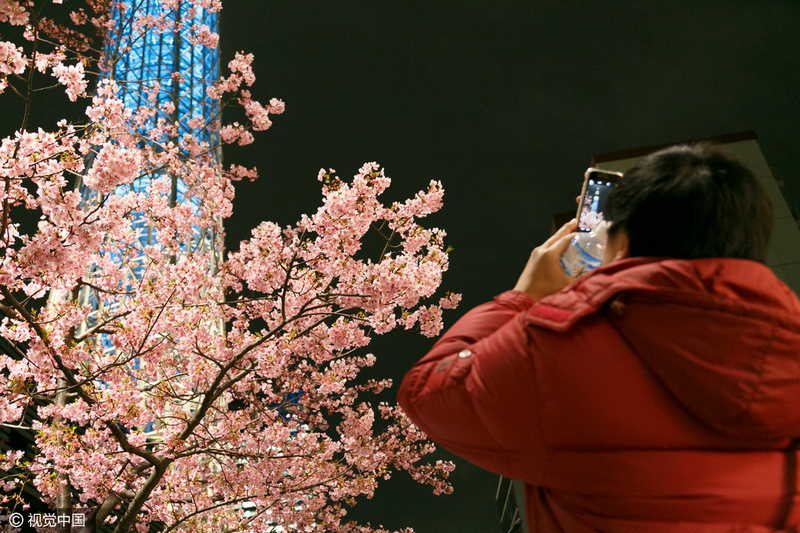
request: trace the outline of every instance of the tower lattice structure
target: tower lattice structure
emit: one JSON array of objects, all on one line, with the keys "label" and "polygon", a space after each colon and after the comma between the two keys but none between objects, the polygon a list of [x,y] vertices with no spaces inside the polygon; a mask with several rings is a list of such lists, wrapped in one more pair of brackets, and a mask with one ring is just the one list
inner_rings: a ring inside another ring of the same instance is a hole
[{"label": "tower lattice structure", "polygon": [[[213,148],[210,155],[216,163],[221,160],[217,129],[206,127],[219,118],[219,102],[209,97],[208,89],[219,77],[219,56],[217,48],[209,48],[191,37],[200,27],[217,34],[219,13],[196,4],[179,0],[169,3],[158,0],[133,0],[122,13],[118,7],[112,10],[112,17],[119,24],[113,33],[115,38],[106,40],[105,55],[114,59],[104,75],[117,82],[124,105],[132,110],[145,106],[167,111],[169,116],[157,112],[143,130],[151,129],[159,119],[166,119],[168,124],[178,126],[175,141],[187,134]],[[146,193],[155,180],[169,183],[170,207],[182,204],[198,209],[197,201],[186,195],[187,187],[182,178],[164,169],[139,176],[132,184],[117,187],[116,194]],[[86,330],[95,326],[124,302],[124,296],[101,295],[88,286],[83,286],[78,296],[78,302],[91,308],[92,312],[79,329]],[[180,251],[206,252],[210,256],[209,273],[214,275],[222,254],[220,238],[213,230],[193,227],[190,235],[186,235]],[[157,231],[142,215],[131,213],[132,223],[138,239],[138,251],[157,244]],[[135,252],[116,259],[125,265],[131,286],[142,281],[146,275],[146,256]],[[132,14],[139,18],[163,19],[173,32],[154,27],[142,33],[135,33],[135,24],[129,24]],[[83,208],[100,201],[101,194],[80,183]],[[108,337],[103,335],[101,341],[105,352],[114,352],[115,348]],[[154,440],[158,440],[157,430],[150,423],[145,430]],[[210,321],[207,327],[214,329],[223,328],[222,324]],[[133,369],[139,369],[138,357],[131,362]],[[92,164],[91,155],[87,160],[87,169]],[[189,124],[202,124],[193,129]]]}]

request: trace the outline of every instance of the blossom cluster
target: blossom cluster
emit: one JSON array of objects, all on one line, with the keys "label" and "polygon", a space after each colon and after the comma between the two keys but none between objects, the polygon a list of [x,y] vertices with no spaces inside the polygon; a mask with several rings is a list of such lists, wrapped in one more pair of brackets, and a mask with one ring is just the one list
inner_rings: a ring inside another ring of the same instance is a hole
[{"label": "blossom cluster", "polygon": [[[270,530],[384,532],[347,521],[346,510],[359,496],[372,496],[379,482],[402,470],[437,493],[448,492],[451,463],[424,463],[434,447],[397,407],[377,402],[374,396],[392,385],[391,380],[364,380],[359,372],[377,361],[367,350],[372,336],[403,327],[434,337],[442,329],[442,310],[457,306],[459,294],[437,294],[449,262],[444,230],[421,226],[422,220],[442,207],[443,186],[436,180],[406,202],[383,203],[380,199],[392,182],[376,163],[365,164],[350,181],[322,169],[322,206],[290,227],[264,221],[227,257],[222,256],[223,220],[232,213],[235,180],[257,178],[255,169],[223,165],[214,157],[219,147],[196,132],[208,128],[219,132],[219,143],[247,144],[285,109],[280,99],[262,103],[251,96],[253,55],[237,52],[225,76],[207,85],[207,93],[222,105],[241,105],[246,122],[223,124],[218,117],[176,116],[175,103],[161,98],[170,80],[149,80],[140,90],[140,107],[127,107],[124,94],[132,88],[102,77],[89,98],[87,72],[109,72],[115,58],[109,47],[97,58],[84,53],[92,43],[89,28],[115,38],[116,27],[131,27],[138,33],[175,31],[171,10],[219,11],[221,3],[214,0],[161,0],[164,16],[143,15],[122,2],[72,0],[71,28],[33,15],[33,1],[0,0],[0,22],[28,26],[25,43],[0,42],[0,86],[27,95],[21,83],[51,74],[49,83],[86,110],[84,123],[58,122],[51,130],[22,127],[0,141],[0,335],[13,349],[0,357],[0,424],[27,427],[36,437],[32,457],[18,451],[0,455],[0,510],[22,497],[23,480],[29,480],[50,503],[66,491],[76,497],[75,505],[106,509],[97,519],[115,523],[115,532],[147,531],[152,522],[173,531]],[[205,25],[185,23],[196,45],[215,48],[219,37]],[[34,228],[22,222],[25,211],[39,216]],[[132,36],[118,40],[121,55]],[[373,255],[368,242],[380,244]]]}]

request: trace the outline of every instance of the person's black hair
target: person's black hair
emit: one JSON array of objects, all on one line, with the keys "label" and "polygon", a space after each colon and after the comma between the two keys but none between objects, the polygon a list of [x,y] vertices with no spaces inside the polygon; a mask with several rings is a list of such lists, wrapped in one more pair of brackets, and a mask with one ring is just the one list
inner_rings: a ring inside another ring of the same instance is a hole
[{"label": "person's black hair", "polygon": [[665,257],[686,259],[716,257],[741,258],[766,263],[767,251],[773,220],[771,202],[757,177],[734,157],[712,144],[673,146],[650,155],[625,173],[619,184],[610,194],[604,216],[611,224],[609,231],[612,235],[622,229],[628,232],[630,257]]}]

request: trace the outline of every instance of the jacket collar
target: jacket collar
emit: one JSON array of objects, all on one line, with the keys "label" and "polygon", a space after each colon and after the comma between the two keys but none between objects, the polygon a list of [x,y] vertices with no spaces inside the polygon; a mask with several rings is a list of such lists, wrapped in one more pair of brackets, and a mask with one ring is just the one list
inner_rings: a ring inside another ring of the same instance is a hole
[{"label": "jacket collar", "polygon": [[660,300],[704,306],[743,307],[748,314],[780,314],[789,313],[800,317],[800,303],[795,294],[778,279],[766,265],[745,259],[716,258],[685,260],[664,258],[638,257],[613,262],[579,278],[563,290],[536,303],[527,313],[525,322],[557,331],[566,331],[580,319],[596,312],[608,303],[613,312],[620,306],[622,294],[629,294],[656,297]]}]

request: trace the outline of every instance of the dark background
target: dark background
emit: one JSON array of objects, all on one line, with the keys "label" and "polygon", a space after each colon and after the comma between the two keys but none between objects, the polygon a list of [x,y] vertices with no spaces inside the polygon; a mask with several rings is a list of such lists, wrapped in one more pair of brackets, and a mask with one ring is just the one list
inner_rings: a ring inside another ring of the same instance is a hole
[{"label": "dark background", "polygon": [[[446,230],[453,250],[443,288],[464,294],[462,307],[445,315],[449,325],[465,311],[513,285],[532,247],[548,237],[553,214],[573,209],[583,173],[594,154],[751,130],[756,132],[763,153],[778,179],[784,179],[788,204],[800,206],[800,1],[754,1],[642,0],[533,2],[493,0],[357,1],[225,0],[220,29],[224,65],[235,51],[254,52],[257,81],[252,93],[265,101],[274,96],[286,101],[286,112],[251,147],[225,149],[225,162],[257,166],[261,176],[257,182],[239,184],[233,218],[227,223],[229,250],[264,218],[289,225],[318,207],[322,195],[315,175],[321,167],[336,169],[341,177],[350,178],[365,161],[378,161],[394,181],[384,200],[401,200],[426,187],[431,178],[443,181],[446,207],[427,221]],[[403,474],[380,486],[373,500],[360,502],[351,516],[393,529],[412,525],[418,533],[500,531],[494,501],[497,477],[457,460],[453,495],[436,497]],[[370,347],[379,358],[378,373],[395,378],[395,388],[404,373],[434,341],[402,333],[377,340]]]}]

